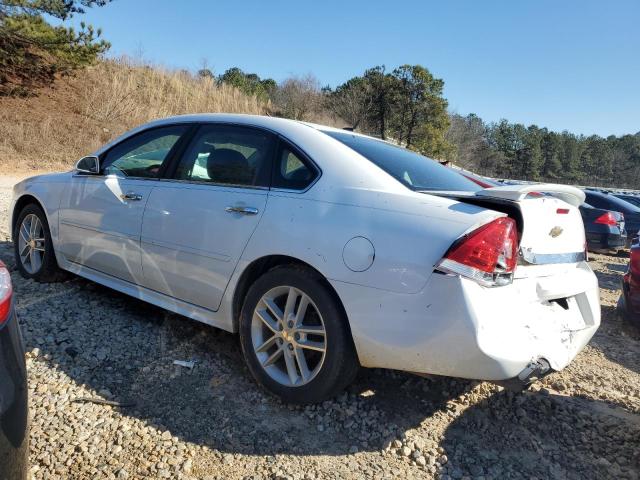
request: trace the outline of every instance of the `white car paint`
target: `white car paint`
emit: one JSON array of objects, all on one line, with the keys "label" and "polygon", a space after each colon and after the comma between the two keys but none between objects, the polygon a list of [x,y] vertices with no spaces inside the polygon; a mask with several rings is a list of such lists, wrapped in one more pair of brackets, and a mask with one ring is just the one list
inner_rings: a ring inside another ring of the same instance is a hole
[{"label": "white car paint", "polygon": [[[489,288],[457,275],[434,273],[434,267],[456,239],[505,213],[444,197],[412,191],[351,149],[323,133],[318,126],[282,119],[240,115],[195,115],[170,118],[144,125],[96,151],[96,156],[123,139],[149,127],[184,122],[218,122],[256,126],[275,132],[305,152],[322,171],[316,182],[304,192],[195,184],[174,181],[80,176],[72,172],[33,177],[14,186],[14,204],[27,194],[35,198],[46,212],[59,267],[185,316],[230,331],[237,331],[233,297],[243,272],[256,260],[273,255],[290,256],[313,267],[329,281],[345,308],[360,363],[366,367],[383,367],[423,373],[492,380],[512,379],[538,358],[545,358],[556,371],[566,366],[594,334],[600,322],[598,283],[585,260],[570,255],[583,251],[584,231],[577,207],[585,194],[572,187],[547,185],[537,188],[559,195],[530,198],[530,186],[500,187],[479,192],[476,196],[516,201],[525,218],[521,248],[531,257],[545,258],[543,264],[533,265],[521,262],[510,285]],[[229,215],[226,206],[247,205],[258,209],[258,216]],[[121,193],[141,193],[143,202],[123,201]],[[561,219],[565,234],[554,239],[549,232]],[[568,310],[550,300],[567,296]],[[560,217],[555,213],[558,208],[569,211]]]}]

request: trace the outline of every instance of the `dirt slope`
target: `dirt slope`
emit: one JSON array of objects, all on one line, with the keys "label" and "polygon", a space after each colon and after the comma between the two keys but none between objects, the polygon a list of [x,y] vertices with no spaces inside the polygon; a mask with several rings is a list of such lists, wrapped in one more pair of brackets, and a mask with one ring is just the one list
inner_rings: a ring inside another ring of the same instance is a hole
[{"label": "dirt slope", "polygon": [[69,168],[80,157],[94,150],[100,145],[131,128],[152,119],[176,114],[205,112],[264,113],[266,107],[254,97],[249,97],[232,87],[217,84],[211,79],[195,78],[184,72],[163,70],[121,60],[105,62],[60,79],[51,87],[42,89],[32,98],[12,98],[0,97],[0,173],[49,171]]}]

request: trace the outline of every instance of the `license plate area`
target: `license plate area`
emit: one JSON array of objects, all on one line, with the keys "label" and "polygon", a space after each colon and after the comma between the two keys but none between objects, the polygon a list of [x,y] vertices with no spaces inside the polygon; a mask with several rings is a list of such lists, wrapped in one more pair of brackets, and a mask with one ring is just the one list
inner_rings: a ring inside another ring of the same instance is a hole
[{"label": "license plate area", "polygon": [[549,312],[563,331],[577,331],[585,329],[587,325],[581,309],[575,296],[563,297],[550,300],[545,302],[553,312]]}]

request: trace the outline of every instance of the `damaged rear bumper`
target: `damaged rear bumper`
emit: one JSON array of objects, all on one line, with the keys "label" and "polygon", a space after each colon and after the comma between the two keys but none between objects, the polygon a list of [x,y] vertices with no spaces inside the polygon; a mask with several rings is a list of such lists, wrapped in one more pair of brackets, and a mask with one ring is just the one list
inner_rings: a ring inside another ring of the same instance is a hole
[{"label": "damaged rear bumper", "polygon": [[417,294],[399,294],[338,282],[332,282],[345,306],[361,364],[366,367],[389,368],[419,373],[494,381],[517,380],[522,384],[530,383],[540,376],[565,368],[590,340],[600,324],[599,290],[596,278],[586,262],[524,268],[511,285],[494,288],[483,287],[472,281],[455,275],[433,274],[423,291]]}]

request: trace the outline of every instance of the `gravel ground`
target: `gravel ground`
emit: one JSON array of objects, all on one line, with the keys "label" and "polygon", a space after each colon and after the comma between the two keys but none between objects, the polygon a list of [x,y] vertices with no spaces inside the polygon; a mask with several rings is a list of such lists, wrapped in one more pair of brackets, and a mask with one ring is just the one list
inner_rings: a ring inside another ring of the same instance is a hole
[{"label": "gravel ground", "polygon": [[[334,400],[305,408],[287,406],[262,392],[251,379],[242,362],[236,337],[166,312],[74,276],[64,283],[41,285],[12,274],[27,350],[30,387],[32,478],[56,478],[239,478],[327,479],[332,478],[576,478],[638,478],[640,474],[640,331],[624,323],[614,311],[626,257],[594,255],[591,262],[600,279],[604,323],[590,344],[565,371],[551,375],[528,391],[516,395],[491,384],[450,379],[424,379],[403,373],[379,370],[364,370],[349,391]],[[14,178],[0,177],[0,258],[13,269],[12,247],[9,241],[7,210]],[[118,407],[78,401],[85,396],[122,402]],[[173,365],[175,359],[196,361],[193,370]]]}]

